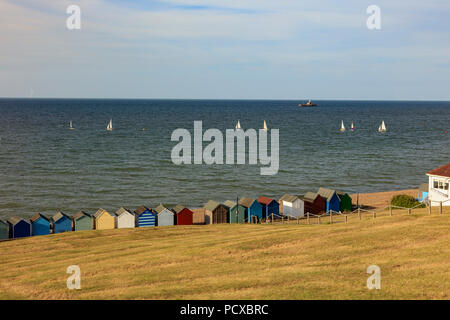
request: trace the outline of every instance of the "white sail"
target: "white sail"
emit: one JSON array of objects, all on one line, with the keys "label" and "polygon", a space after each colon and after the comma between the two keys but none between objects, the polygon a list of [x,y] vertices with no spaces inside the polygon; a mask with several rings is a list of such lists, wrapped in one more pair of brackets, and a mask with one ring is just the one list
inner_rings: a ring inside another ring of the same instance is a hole
[{"label": "white sail", "polygon": [[383,120],[380,126],[379,127],[379,132],[386,132],[387,130],[384,120]]},{"label": "white sail", "polygon": [[351,125],[351,129],[353,132],[354,128],[354,123],[352,121]]},{"label": "white sail", "polygon": [[346,130],[346,128],[345,128],[343,120],[341,122],[341,126],[340,130],[341,132],[345,132]]},{"label": "white sail", "polygon": [[69,129],[72,130],[74,129],[72,124],[72,120],[70,120],[70,122]]},{"label": "white sail", "polygon": [[239,119],[236,125],[236,129],[242,129],[240,123]]},{"label": "white sail", "polygon": [[263,130],[267,131],[268,130],[267,125],[265,119],[264,122]]},{"label": "white sail", "polygon": [[110,119],[110,122],[108,124],[106,129],[109,131],[112,131],[113,130],[112,123],[112,119]]}]

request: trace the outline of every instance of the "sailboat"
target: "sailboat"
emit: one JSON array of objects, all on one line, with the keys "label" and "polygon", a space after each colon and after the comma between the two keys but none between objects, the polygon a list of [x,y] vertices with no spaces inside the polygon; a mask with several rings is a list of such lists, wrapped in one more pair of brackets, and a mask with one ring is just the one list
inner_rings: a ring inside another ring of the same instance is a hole
[{"label": "sailboat", "polygon": [[74,130],[75,129],[72,125],[72,120],[70,120],[69,124],[69,128],[70,130]]},{"label": "sailboat", "polygon": [[242,129],[240,123],[239,119],[236,125],[236,129]]},{"label": "sailboat", "polygon": [[112,131],[113,129],[112,123],[112,119],[110,119],[110,122],[108,124],[106,129],[109,131]]},{"label": "sailboat", "polygon": [[347,131],[346,130],[346,128],[345,128],[343,120],[342,119],[340,131],[343,132]]},{"label": "sailboat", "polygon": [[352,121],[351,126],[351,131],[354,131],[354,124]]},{"label": "sailboat", "polygon": [[384,120],[383,120],[380,126],[379,127],[378,131],[381,132],[386,132],[387,130]]},{"label": "sailboat", "polygon": [[264,121],[263,130],[267,131],[268,130],[267,125],[265,119]]}]

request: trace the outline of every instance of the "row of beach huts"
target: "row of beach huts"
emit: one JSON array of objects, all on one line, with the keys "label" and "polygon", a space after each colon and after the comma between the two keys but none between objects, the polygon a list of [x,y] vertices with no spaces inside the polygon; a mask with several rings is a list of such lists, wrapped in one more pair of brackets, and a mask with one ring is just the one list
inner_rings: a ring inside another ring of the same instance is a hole
[{"label": "row of beach huts", "polygon": [[256,223],[284,217],[301,218],[307,213],[318,214],[333,212],[343,212],[352,210],[352,198],[346,193],[340,193],[330,189],[320,188],[316,193],[307,192],[303,197],[287,194],[277,200],[262,196],[256,199],[243,197],[234,201],[228,200],[222,203],[210,200],[202,208],[190,209],[182,205],[177,205],[173,208],[169,208],[161,204],[153,209],[143,206],[133,211],[123,207],[113,213],[100,208],[93,214],[81,211],[72,216],[59,212],[50,218],[40,213],[35,214],[32,218],[28,220],[17,217],[13,217],[5,221],[0,220],[0,240],[10,239],[82,230],[100,230],[120,228],[151,227],[159,226],[215,224],[228,223]]}]

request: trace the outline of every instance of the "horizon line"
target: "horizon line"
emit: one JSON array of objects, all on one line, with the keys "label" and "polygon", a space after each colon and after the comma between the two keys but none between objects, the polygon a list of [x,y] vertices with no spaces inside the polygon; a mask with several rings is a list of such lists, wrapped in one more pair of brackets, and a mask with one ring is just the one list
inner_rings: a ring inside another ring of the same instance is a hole
[{"label": "horizon line", "polygon": [[87,97],[83,98],[65,97],[0,97],[0,100],[12,99],[33,100],[176,100],[209,101],[213,100],[220,101],[303,101],[307,100],[322,101],[395,101],[402,102],[400,101],[421,102],[450,102],[450,100],[432,99],[363,99],[341,98],[328,98],[324,99],[316,98],[285,98],[287,99],[279,98],[123,98]]}]

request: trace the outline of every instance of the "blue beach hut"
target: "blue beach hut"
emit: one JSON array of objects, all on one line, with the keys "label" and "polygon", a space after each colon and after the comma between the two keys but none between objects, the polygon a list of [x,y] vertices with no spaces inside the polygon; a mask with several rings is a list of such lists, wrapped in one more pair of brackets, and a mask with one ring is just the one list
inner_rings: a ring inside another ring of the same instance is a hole
[{"label": "blue beach hut", "polygon": [[31,234],[31,227],[30,223],[18,217],[14,216],[7,220],[7,221],[9,225],[9,237],[12,238],[16,238],[29,237]]},{"label": "blue beach hut", "polygon": [[2,220],[0,220],[0,240],[10,239],[9,238],[9,227],[8,223]]},{"label": "blue beach hut", "polygon": [[255,199],[248,209],[248,222],[251,223],[261,220],[263,216],[263,205],[256,200]]},{"label": "blue beach hut", "polygon": [[326,213],[329,213],[331,209],[335,212],[340,212],[340,200],[335,190],[328,189],[326,188],[319,188],[317,194],[319,194],[326,202]]},{"label": "blue beach hut", "polygon": [[51,233],[51,223],[49,218],[44,215],[40,213],[37,213],[30,219],[32,232],[32,236],[45,235],[47,235]]},{"label": "blue beach hut", "polygon": [[263,217],[266,218],[271,218],[272,214],[273,214],[276,219],[279,215],[279,204],[276,200],[262,196],[260,196],[257,201],[262,204],[263,208]]},{"label": "blue beach hut", "polygon": [[53,229],[53,233],[60,233],[65,232],[72,231],[72,218],[67,215],[61,212],[56,213],[52,218]]},{"label": "blue beach hut", "polygon": [[426,200],[428,197],[429,185],[428,183],[424,183],[420,185],[418,192],[418,201],[422,202]]},{"label": "blue beach hut", "polygon": [[142,206],[135,210],[136,220],[137,227],[152,227],[156,226],[156,214],[153,210],[148,208],[144,206]]}]

